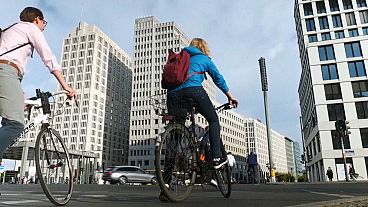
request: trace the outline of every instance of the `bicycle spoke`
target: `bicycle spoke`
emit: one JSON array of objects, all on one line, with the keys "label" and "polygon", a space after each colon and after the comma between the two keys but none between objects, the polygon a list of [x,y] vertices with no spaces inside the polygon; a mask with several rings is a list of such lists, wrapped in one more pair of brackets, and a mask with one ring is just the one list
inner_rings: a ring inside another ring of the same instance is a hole
[{"label": "bicycle spoke", "polygon": [[[165,132],[162,136],[160,145],[156,149],[156,171],[161,173],[158,173],[158,179],[161,189],[165,194],[171,201],[181,201],[187,198],[190,194],[192,190],[195,181],[195,177],[196,173],[191,171],[191,160],[195,152],[190,147],[191,142],[190,141],[191,137],[189,131],[181,125],[178,124],[171,127],[173,128],[168,127]],[[161,159],[163,161],[161,164]]]},{"label": "bicycle spoke", "polygon": [[47,129],[42,131],[37,139],[36,144],[36,166],[39,177],[39,180],[44,191],[49,200],[56,205],[65,205],[69,200],[71,195],[72,189],[72,182],[66,183],[65,173],[68,177],[68,181],[72,180],[72,167],[70,163],[66,147],[62,142],[62,139],[53,131]]}]

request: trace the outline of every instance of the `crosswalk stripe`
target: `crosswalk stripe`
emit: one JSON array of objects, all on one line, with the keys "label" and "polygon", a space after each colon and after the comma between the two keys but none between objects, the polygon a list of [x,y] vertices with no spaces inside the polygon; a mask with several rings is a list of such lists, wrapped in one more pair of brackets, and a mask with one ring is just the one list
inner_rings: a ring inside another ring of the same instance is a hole
[{"label": "crosswalk stripe", "polygon": [[20,201],[6,201],[0,202],[0,204],[5,204],[9,205],[20,204],[28,203],[43,202],[39,200],[22,200]]}]

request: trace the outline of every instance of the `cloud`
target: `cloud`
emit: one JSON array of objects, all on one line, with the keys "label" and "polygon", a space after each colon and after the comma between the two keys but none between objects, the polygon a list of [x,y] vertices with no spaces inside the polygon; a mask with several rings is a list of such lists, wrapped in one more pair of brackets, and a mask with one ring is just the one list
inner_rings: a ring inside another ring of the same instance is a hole
[{"label": "cloud", "polygon": [[[300,72],[300,66],[293,14],[294,2],[287,0],[269,1],[265,0],[251,1],[236,0],[232,1],[214,0],[191,0],[183,1],[161,0],[152,1],[148,0],[110,0],[106,1],[92,0],[74,0],[52,1],[42,0],[34,1],[19,0],[8,2],[2,6],[3,10],[1,21],[1,25],[8,24],[18,19],[18,15],[22,8],[29,5],[40,7],[49,23],[46,30],[45,35],[57,57],[61,57],[60,53],[63,39],[76,27],[81,19],[90,24],[94,24],[104,32],[124,50],[133,57],[134,20],[139,17],[154,15],[162,22],[173,21],[178,24],[189,37],[204,37],[209,43],[214,61],[226,79],[232,91],[239,99],[241,104],[238,112],[251,117],[264,119],[263,97],[260,85],[258,59],[262,56],[266,58],[269,84],[269,98],[271,122],[271,126],[293,139],[300,140],[300,134],[297,126],[299,122],[299,108],[297,91]],[[55,89],[56,83],[44,68],[38,57],[30,60],[29,71],[23,85],[30,91],[42,82],[39,77],[47,79],[41,87]],[[220,100],[225,97],[219,94]]]}]

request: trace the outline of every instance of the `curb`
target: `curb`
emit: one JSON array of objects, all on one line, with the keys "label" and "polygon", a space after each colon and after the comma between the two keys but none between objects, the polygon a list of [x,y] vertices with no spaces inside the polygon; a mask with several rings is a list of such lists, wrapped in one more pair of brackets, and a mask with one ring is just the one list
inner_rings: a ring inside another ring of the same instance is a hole
[{"label": "curb", "polygon": [[289,206],[290,207],[368,207],[368,196],[359,196],[361,197],[347,198],[334,200],[319,202],[304,204]]}]

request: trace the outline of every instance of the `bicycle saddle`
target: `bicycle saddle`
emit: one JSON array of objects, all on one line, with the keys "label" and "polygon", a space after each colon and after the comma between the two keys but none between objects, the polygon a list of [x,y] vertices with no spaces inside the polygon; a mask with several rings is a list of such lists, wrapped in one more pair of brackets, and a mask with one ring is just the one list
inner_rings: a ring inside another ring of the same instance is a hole
[{"label": "bicycle saddle", "polygon": [[194,110],[195,113],[198,113],[198,107],[199,107],[197,102],[194,99],[190,98],[185,98],[180,101],[180,107],[183,108],[187,109],[189,113],[190,112]]}]

